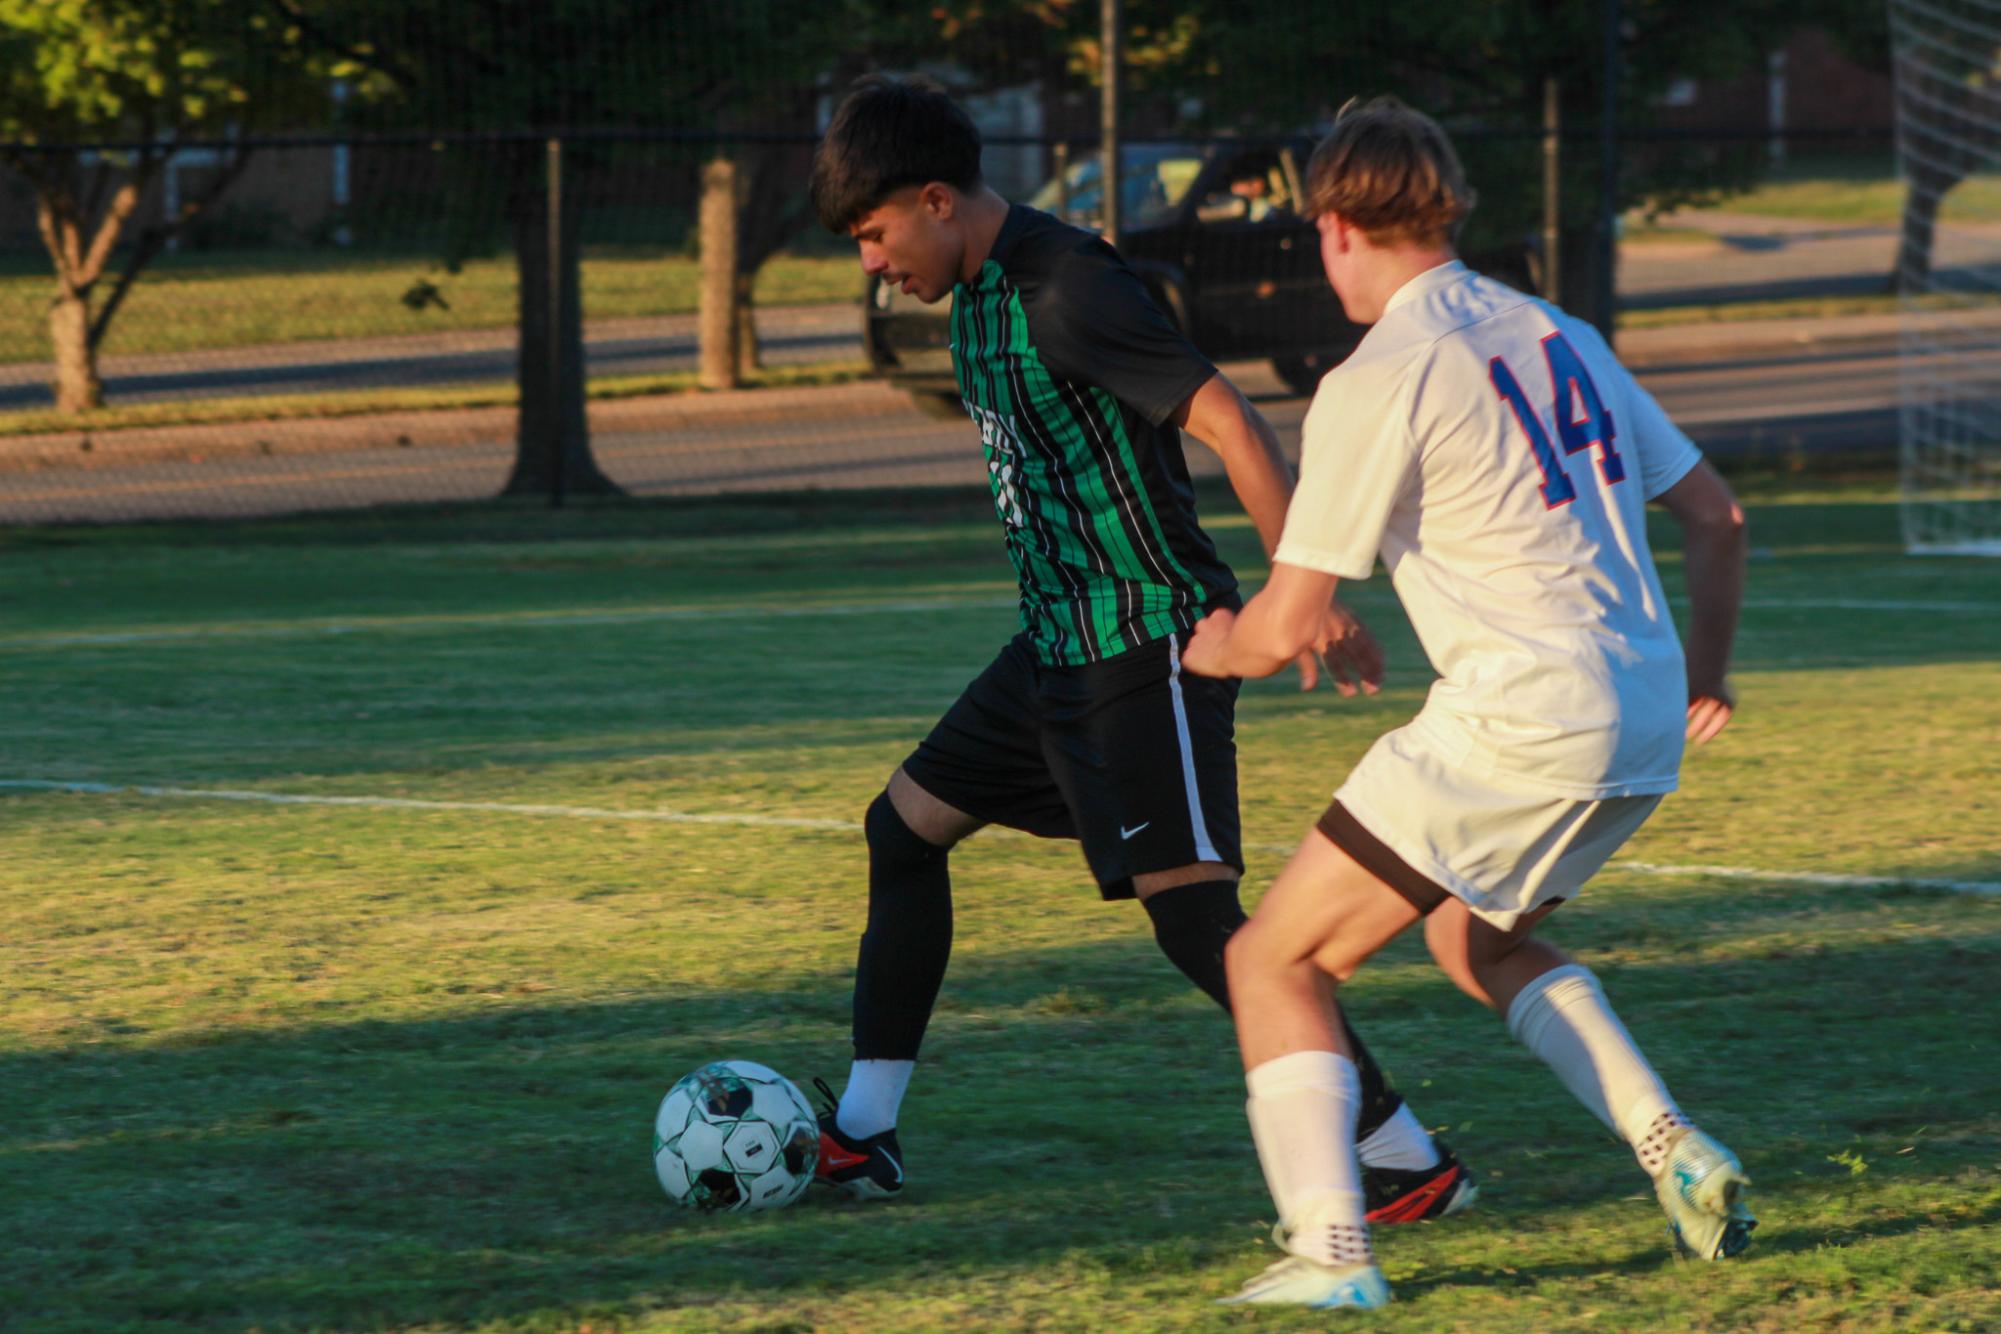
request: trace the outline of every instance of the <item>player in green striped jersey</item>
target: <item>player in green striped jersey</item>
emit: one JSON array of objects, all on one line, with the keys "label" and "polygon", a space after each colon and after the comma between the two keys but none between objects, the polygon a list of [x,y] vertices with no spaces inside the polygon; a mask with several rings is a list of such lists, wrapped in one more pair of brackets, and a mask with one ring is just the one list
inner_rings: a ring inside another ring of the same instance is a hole
[{"label": "player in green striped jersey", "polygon": [[[1222,947],[1244,920],[1236,892],[1241,869],[1233,732],[1236,683],[1183,675],[1179,654],[1204,614],[1241,605],[1234,576],[1200,526],[1181,440],[1184,429],[1214,450],[1269,553],[1282,530],[1293,478],[1269,424],[1169,321],[1114,249],[1097,236],[1003,199],[981,180],[979,131],[935,84],[874,77],[860,83],[838,110],[814,162],[813,199],[823,224],[858,241],[864,270],[927,303],[952,295],[951,342],[959,391],[979,431],[995,505],[1019,579],[1022,628],[896,772],[866,815],[871,900],[857,967],[853,1065],[847,1088],[822,1121],[821,1179],[866,1199],[896,1194],[904,1182],[896,1116],[946,967],[952,934],[948,850],[986,823],[1078,840],[1105,899],[1139,898],[1164,954],[1227,1009]],[[1368,1093],[1358,1132],[1374,1221],[1410,1221],[1463,1208],[1474,1192],[1464,1169],[1427,1134],[1357,1043]],[[1378,688],[1382,658],[1370,633],[1341,606],[1328,605],[1317,641],[1343,694]],[[1315,685],[1319,660],[1309,650],[1298,659],[1303,687]]]}]

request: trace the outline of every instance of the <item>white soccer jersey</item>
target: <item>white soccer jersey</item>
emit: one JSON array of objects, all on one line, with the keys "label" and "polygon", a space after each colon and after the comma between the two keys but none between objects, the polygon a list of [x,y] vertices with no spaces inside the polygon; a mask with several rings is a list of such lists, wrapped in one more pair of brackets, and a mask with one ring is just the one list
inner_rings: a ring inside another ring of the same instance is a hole
[{"label": "white soccer jersey", "polygon": [[1701,454],[1616,360],[1592,326],[1452,261],[1406,282],[1348,360],[1323,379],[1305,420],[1300,480],[1275,560],[1352,579],[1367,578],[1379,553],[1439,679],[1408,735],[1460,771],[1558,795],[1589,798],[1668,792],[1676,785],[1685,725],[1686,681],[1682,654],[1646,540],[1643,506],[1695,467]]}]

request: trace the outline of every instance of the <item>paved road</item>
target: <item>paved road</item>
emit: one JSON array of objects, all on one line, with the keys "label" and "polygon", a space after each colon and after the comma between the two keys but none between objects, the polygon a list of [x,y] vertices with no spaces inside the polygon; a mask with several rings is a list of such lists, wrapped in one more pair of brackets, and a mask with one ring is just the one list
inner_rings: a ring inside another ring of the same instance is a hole
[{"label": "paved road", "polygon": [[[619,405],[618,417],[594,429],[595,456],[606,472],[635,495],[685,495],[748,490],[980,483],[983,470],[970,424],[930,419],[878,382],[767,395],[685,396]],[[402,502],[472,500],[496,495],[512,462],[507,414],[488,414],[485,439],[354,448],[317,447],[297,453],[218,450],[198,458],[0,472],[0,522],[94,521],[195,516],[241,516]],[[1900,341],[1882,328],[1830,342],[1811,322],[1803,322],[1794,340],[1732,346],[1746,331],[1718,325],[1707,344],[1680,329],[1640,338],[1630,352],[1643,382],[1708,451],[1724,456],[1887,444],[1895,438],[1899,375],[1942,368],[1941,358],[1900,359]],[[1225,367],[1257,401],[1294,454],[1307,400],[1287,393],[1261,362]],[[1201,474],[1219,471],[1207,451],[1191,445],[1191,461]]]}]

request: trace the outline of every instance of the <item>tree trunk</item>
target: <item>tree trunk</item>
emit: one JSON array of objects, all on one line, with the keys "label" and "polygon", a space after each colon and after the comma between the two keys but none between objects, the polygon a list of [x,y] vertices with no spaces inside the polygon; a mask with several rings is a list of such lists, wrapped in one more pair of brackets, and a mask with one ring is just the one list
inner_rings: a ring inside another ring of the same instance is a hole
[{"label": "tree trunk", "polygon": [[591,452],[586,411],[578,225],[581,214],[576,190],[562,191],[560,266],[562,299],[552,312],[548,180],[544,146],[532,144],[507,147],[508,203],[518,276],[517,442],[515,464],[502,495],[620,494],[620,488],[598,469]]},{"label": "tree trunk", "polygon": [[699,241],[701,260],[699,331],[699,380],[704,389],[733,389],[739,384],[739,289],[737,269],[737,176],[734,163],[721,157],[702,167],[699,212]]},{"label": "tree trunk", "polygon": [[738,273],[736,281],[736,309],[734,316],[738,333],[737,373],[742,378],[762,369],[761,348],[754,313],[753,291],[756,273]]},{"label": "tree trunk", "polygon": [[57,410],[67,413],[83,413],[103,406],[103,390],[98,370],[96,349],[89,336],[90,315],[87,299],[65,287],[50,304],[49,326],[55,371],[54,386]]}]

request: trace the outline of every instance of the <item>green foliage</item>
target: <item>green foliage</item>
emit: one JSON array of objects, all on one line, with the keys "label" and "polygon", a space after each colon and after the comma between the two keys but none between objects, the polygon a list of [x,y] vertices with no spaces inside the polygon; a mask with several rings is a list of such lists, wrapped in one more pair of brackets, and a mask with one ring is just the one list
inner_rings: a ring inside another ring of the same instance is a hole
[{"label": "green foliage", "polygon": [[[1483,199],[1468,248],[1526,233],[1540,209],[1537,131],[1545,76],[1558,77],[1566,126],[1572,133],[1600,122],[1604,89],[1602,6],[1598,3],[1526,3],[1522,0],[1374,0],[1286,6],[1269,21],[1247,22],[1238,0],[1132,0],[1125,6],[1127,79],[1137,123],[1170,130],[1191,98],[1198,100],[1197,126],[1211,131],[1288,132],[1326,122],[1349,97],[1393,92],[1452,127]],[[1619,124],[1629,130],[1650,126],[1660,95],[1674,79],[1725,80],[1762,68],[1764,57],[1803,23],[1843,25],[1852,48],[1882,58],[1885,38],[1879,0],[1624,0]],[[1095,0],[951,0],[913,13],[886,5],[870,32],[888,63],[945,55],[992,82],[1019,83],[1033,76],[1089,85],[1097,81],[1099,4]],[[1665,208],[1718,197],[1755,180],[1763,155],[1738,147],[1677,142],[1660,149],[1630,150],[1621,176],[1621,207]],[[1568,144],[1566,212],[1585,219],[1597,214],[1596,147],[1584,141]]]},{"label": "green foliage", "polygon": [[0,139],[47,145],[97,140],[211,137],[233,128],[277,125],[314,115],[325,99],[318,81],[328,68],[311,60],[296,28],[249,0],[177,0],[172,5],[143,0],[0,0]]},{"label": "green foliage", "polygon": [[271,0],[314,44],[375,78],[374,95],[353,113],[352,123],[429,129],[539,132],[567,128],[702,128],[765,97],[810,87],[841,46],[843,5],[797,0],[559,0]]}]

